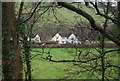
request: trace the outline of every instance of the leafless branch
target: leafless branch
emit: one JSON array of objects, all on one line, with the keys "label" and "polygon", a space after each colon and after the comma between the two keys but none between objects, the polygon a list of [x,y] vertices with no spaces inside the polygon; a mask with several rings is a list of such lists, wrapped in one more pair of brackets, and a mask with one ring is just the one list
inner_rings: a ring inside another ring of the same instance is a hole
[{"label": "leafless branch", "polygon": [[30,16],[31,17],[29,17],[25,20],[22,22],[21,23],[21,24],[26,22],[27,21],[31,18],[32,18],[32,17],[37,9],[41,3],[40,1],[35,8]]},{"label": "leafless branch", "polygon": [[113,22],[117,24],[118,22],[119,24],[119,21],[115,19],[114,19],[111,17],[110,17],[107,15],[100,12],[97,5],[97,3],[96,1],[94,5],[91,1],[92,6],[93,5],[97,12],[97,14],[106,18],[111,20]]},{"label": "leafless branch", "polygon": [[93,18],[93,17],[90,16],[90,15],[79,8],[74,7],[76,6],[71,5],[68,3],[62,2],[58,2],[58,5],[61,6],[65,7],[66,8],[79,14],[80,15],[81,15],[87,19],[90,23],[92,28],[93,28],[98,31],[103,35],[115,43],[120,46],[120,42],[119,39],[118,39],[113,36],[109,34],[105,31],[104,30],[103,28],[98,26],[95,22]]}]

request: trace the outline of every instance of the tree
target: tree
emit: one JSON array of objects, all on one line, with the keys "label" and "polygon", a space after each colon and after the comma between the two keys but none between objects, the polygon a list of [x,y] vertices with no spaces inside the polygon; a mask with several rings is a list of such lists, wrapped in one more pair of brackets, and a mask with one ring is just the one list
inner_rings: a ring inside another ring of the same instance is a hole
[{"label": "tree", "polygon": [[18,27],[15,17],[14,4],[15,4],[14,2],[6,3],[8,2],[2,4],[3,9],[2,7],[2,9],[3,13],[2,11],[3,16],[2,14],[3,19],[2,17],[3,21],[2,24],[3,28],[2,30],[3,36],[2,34],[3,39],[2,42],[3,44],[2,49],[3,47],[2,52],[3,52],[2,59],[2,63],[3,75],[3,79],[6,81],[8,80],[6,79],[10,79],[12,81],[14,79],[19,80],[17,79],[22,79],[22,66],[23,68],[22,61],[20,47],[18,39],[20,37],[18,37],[19,32],[18,29],[17,31]]},{"label": "tree", "polygon": [[[30,12],[29,9],[27,13],[28,13],[26,17],[26,15],[22,15],[20,19],[19,15],[21,14],[25,14],[20,12],[22,12],[23,3],[21,1],[19,12],[18,18],[20,22],[21,21],[19,24],[20,24],[19,29],[20,36],[18,36],[22,38],[22,39],[21,41],[23,45],[21,46],[23,47],[21,51],[22,51],[23,56],[23,60],[24,68],[23,67],[25,74],[25,80],[27,81],[31,81],[32,79],[32,74],[31,76],[32,71],[31,62],[31,50],[30,52],[31,48],[31,40],[34,26],[37,26],[37,23],[36,23],[41,17],[49,8],[45,9],[43,12],[39,13],[40,7],[39,9],[41,2],[37,3],[39,4],[33,3],[31,3],[32,7]],[[30,5],[27,7],[26,6],[25,4],[24,7],[27,8],[30,6]],[[30,40],[28,42],[28,36]],[[29,14],[30,13],[32,14]],[[27,17],[28,16],[30,17]]]}]

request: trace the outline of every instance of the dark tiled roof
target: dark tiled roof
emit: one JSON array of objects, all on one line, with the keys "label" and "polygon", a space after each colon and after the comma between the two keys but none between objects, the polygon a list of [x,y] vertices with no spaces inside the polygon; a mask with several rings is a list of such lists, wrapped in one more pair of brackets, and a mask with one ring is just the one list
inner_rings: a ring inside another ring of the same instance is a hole
[{"label": "dark tiled roof", "polygon": [[70,32],[57,32],[63,37],[68,37],[73,33]]}]

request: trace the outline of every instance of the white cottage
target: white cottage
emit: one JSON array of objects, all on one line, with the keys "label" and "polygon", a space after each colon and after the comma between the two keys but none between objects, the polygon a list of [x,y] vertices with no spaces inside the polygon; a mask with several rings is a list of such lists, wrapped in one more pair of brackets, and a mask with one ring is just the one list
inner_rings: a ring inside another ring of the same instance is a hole
[{"label": "white cottage", "polygon": [[68,42],[71,44],[80,44],[78,43],[82,44],[81,43],[74,34],[71,34],[68,38]]},{"label": "white cottage", "polygon": [[55,41],[59,43],[57,44],[62,44],[62,38],[60,34],[58,32],[51,40],[51,41]]},{"label": "white cottage", "polygon": [[[31,38],[31,40],[32,42],[41,43],[40,37],[37,33],[35,36],[36,37]],[[29,36],[28,38],[28,42],[30,40]]]},{"label": "white cottage", "polygon": [[62,44],[67,44],[68,41],[66,40],[68,40],[67,37],[62,37]]},{"label": "white cottage", "polygon": [[81,44],[80,40],[79,42],[77,38],[74,34],[66,33],[68,34],[64,33],[57,33],[51,40],[51,41],[55,41],[59,43],[57,44],[68,44],[66,43],[73,44]]}]

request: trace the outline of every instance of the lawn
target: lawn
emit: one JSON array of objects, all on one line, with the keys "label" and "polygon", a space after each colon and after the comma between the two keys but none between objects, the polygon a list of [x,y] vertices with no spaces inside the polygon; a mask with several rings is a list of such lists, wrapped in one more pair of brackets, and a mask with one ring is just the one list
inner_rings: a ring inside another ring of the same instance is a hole
[{"label": "lawn", "polygon": [[[100,41],[93,41],[90,43],[100,43]],[[105,43],[113,43],[115,42],[109,41],[105,41]]]},{"label": "lawn", "polygon": [[[39,55],[32,59],[32,78],[35,79],[62,79],[66,77],[69,79],[97,79],[97,77],[101,78],[101,73],[99,71],[95,71],[94,74],[95,75],[97,76],[92,76],[93,74],[93,72],[91,71],[77,74],[75,73],[81,70],[84,70],[84,68],[81,68],[77,66],[73,66],[73,63],[60,63],[52,62],[45,60],[41,59],[41,57],[45,57],[48,55],[46,54],[42,55]],[[51,54],[53,58],[51,59],[56,60],[71,60],[75,58],[74,56],[79,52],[76,52],[76,49],[72,48],[52,48],[51,51],[50,48],[47,48],[43,50],[48,53],[49,49]],[[113,52],[111,53],[106,55],[105,58],[107,58],[106,61],[108,61],[112,64],[113,64],[117,65],[118,63],[118,59],[117,52]],[[97,55],[99,55],[99,54],[95,49],[91,48],[92,49],[77,49],[83,51],[83,55],[81,56],[84,56],[80,59],[87,59],[87,57],[93,58],[92,57],[94,56],[92,55],[85,56],[85,55],[88,51],[92,52]],[[77,64],[85,66],[86,65],[90,65],[94,63],[90,62],[86,64],[79,63],[75,63]],[[35,48],[31,50],[38,51],[42,51],[42,49],[40,48]],[[32,53],[32,57],[37,54],[39,53],[37,52],[30,52]],[[117,75],[113,72],[111,76],[115,76]],[[105,50],[109,50],[111,49],[107,49]],[[102,62],[97,63],[99,64]],[[109,76],[108,78],[110,78]],[[110,61],[111,60],[113,61]]]}]

